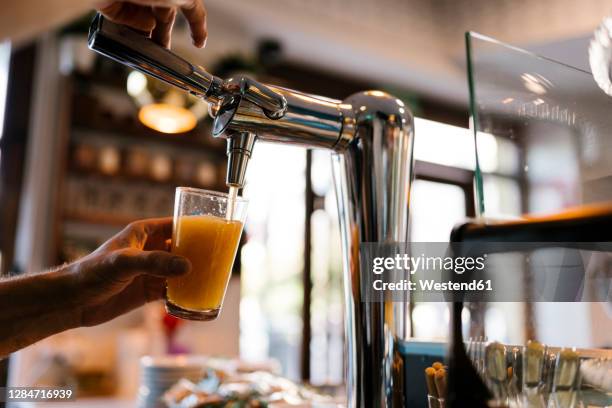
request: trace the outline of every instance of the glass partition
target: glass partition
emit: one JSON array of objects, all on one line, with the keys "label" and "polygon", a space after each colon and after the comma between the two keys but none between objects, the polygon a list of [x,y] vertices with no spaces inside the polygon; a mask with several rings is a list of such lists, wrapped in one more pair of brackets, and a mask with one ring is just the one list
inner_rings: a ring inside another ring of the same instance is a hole
[{"label": "glass partition", "polygon": [[[549,213],[577,205],[607,201],[612,197],[612,138],[609,133],[612,128],[612,98],[601,91],[589,73],[499,42],[475,33],[467,33],[467,43],[471,117],[477,145],[477,179],[479,211],[484,215],[515,216],[530,213]],[[485,160],[481,157],[481,150],[489,153]]]}]

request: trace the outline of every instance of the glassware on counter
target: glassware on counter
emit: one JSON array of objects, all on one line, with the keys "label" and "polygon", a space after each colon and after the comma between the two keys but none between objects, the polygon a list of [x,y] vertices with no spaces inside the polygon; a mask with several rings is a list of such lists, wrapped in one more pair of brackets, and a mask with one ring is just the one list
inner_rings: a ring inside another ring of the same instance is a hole
[{"label": "glassware on counter", "polygon": [[539,342],[530,340],[523,350],[523,397],[522,395],[523,404],[527,407],[537,408],[546,406],[544,398],[542,394],[542,389],[544,385],[544,372],[546,357],[546,346]]},{"label": "glassware on counter", "polygon": [[[478,373],[484,377],[495,398],[488,402],[489,406],[508,406],[514,408],[568,408],[605,407],[612,406],[612,350],[598,349],[574,349],[550,347],[536,341],[529,341],[522,347],[505,345],[495,342],[489,342],[478,339],[467,342],[468,356],[475,367],[480,367]],[[507,371],[507,377],[503,379],[502,371]],[[432,394],[429,384],[427,394]],[[500,358],[504,349],[504,358]]]},{"label": "glassware on counter", "polygon": [[[607,392],[612,399],[612,351],[611,354],[608,358],[593,358],[586,361],[581,365],[581,376],[584,382],[588,384],[592,387]],[[610,401],[611,405],[612,401]]]},{"label": "glassware on counter", "polygon": [[179,355],[181,356],[169,356],[157,357],[145,356],[140,359],[140,385],[138,393],[138,408],[160,408],[166,406],[161,399],[164,393],[177,382],[182,379],[197,381],[203,377],[205,373],[204,367],[205,361],[202,357],[188,356]]},{"label": "glassware on counter", "polygon": [[523,371],[523,353],[522,348],[515,346],[510,348],[507,354],[508,374],[508,381],[507,386],[510,399],[518,399],[522,391]]},{"label": "glassware on counter", "polygon": [[435,396],[427,394],[427,404],[428,408],[445,408],[445,402],[444,398],[439,398]]},{"label": "glassware on counter", "polygon": [[580,386],[580,360],[578,355],[575,350],[562,349],[557,355],[554,374],[554,378],[551,391],[549,398],[549,408],[571,408],[576,406],[577,393]]},{"label": "glassware on counter", "polygon": [[492,389],[495,399],[502,401],[507,400],[508,396],[507,381],[508,383],[508,371],[506,355],[506,347],[502,344],[498,342],[491,342],[485,348],[485,374],[489,388]]},{"label": "glassware on counter", "polygon": [[579,395],[581,400],[585,406],[603,406],[608,407],[612,406],[612,351],[609,356],[593,358],[583,361],[580,367],[580,371],[581,385]]}]

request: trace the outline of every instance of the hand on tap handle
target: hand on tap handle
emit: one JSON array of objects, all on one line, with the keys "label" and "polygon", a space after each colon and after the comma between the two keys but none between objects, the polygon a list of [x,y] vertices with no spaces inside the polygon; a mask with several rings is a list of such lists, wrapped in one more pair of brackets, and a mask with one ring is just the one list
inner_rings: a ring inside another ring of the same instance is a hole
[{"label": "hand on tap handle", "polygon": [[201,48],[205,45],[207,36],[206,21],[206,10],[201,0],[101,0],[96,7],[99,11],[109,19],[117,23],[122,24],[143,32],[149,36],[156,42],[165,47],[170,48],[172,30],[178,9],[182,12],[189,24],[193,43],[197,47]]}]

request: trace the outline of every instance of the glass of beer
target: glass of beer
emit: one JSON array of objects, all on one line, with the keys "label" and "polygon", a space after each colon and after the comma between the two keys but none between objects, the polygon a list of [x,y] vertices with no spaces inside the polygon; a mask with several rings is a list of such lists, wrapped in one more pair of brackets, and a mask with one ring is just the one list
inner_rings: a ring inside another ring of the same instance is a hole
[{"label": "glass of beer", "polygon": [[216,319],[220,311],[228,284],[246,216],[247,200],[241,197],[232,198],[228,194],[192,188],[177,187],[175,198],[171,252],[188,258],[192,265],[192,270],[184,276],[168,278],[166,290],[166,309],[169,314],[184,319],[206,321]]}]

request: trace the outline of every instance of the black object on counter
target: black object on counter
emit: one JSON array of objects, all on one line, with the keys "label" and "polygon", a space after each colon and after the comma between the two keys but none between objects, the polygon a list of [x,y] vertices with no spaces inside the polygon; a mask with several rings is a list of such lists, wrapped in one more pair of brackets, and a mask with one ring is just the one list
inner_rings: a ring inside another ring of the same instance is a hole
[{"label": "black object on counter", "polygon": [[[569,242],[574,247],[581,248],[580,243],[607,242],[612,241],[612,203],[607,205],[587,206],[551,216],[531,217],[514,221],[497,222],[493,221],[470,221],[454,228],[451,234],[451,242],[468,242],[472,243],[485,242],[501,242],[526,243],[526,249],[531,250],[535,249],[534,245],[540,243],[548,248],[553,241],[563,243],[565,248]],[[584,245],[587,250],[593,246]]]},{"label": "black object on counter", "polygon": [[446,399],[446,406],[454,408],[487,408],[487,401],[491,400],[492,395],[487,387],[484,383],[467,355],[464,345],[461,327],[461,316],[463,308],[463,302],[453,302],[451,308],[451,341],[448,354],[449,358],[448,365],[449,369],[448,388]]}]

